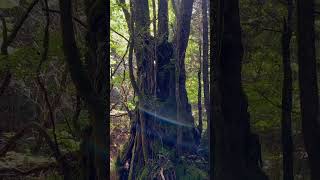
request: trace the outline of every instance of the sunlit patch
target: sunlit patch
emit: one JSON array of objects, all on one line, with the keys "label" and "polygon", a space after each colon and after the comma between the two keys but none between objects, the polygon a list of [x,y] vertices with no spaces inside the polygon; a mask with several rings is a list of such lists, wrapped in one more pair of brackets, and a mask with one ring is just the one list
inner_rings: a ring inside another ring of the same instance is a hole
[{"label": "sunlit patch", "polygon": [[159,121],[164,121],[169,123],[172,124],[180,126],[188,127],[189,128],[193,128],[193,126],[189,124],[181,122],[179,122],[173,119],[169,118],[157,113],[151,111],[144,108],[140,106],[139,105],[139,109],[144,112],[150,115],[151,116],[156,117],[155,119]]}]

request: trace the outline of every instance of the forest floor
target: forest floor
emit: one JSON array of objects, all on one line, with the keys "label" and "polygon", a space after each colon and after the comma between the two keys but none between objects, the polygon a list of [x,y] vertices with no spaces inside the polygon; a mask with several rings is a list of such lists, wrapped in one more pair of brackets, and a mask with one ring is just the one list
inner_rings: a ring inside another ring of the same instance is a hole
[{"label": "forest floor", "polygon": [[[260,134],[262,149],[262,154],[263,166],[264,172],[266,172],[270,180],[282,180],[282,155],[281,140],[281,136],[280,131],[276,130],[277,131],[271,131],[264,133],[258,133]],[[303,141],[301,133],[297,133],[293,136],[294,146],[294,172],[296,180],[303,180],[310,179],[309,174],[311,174],[307,171],[307,155],[304,148]]]},{"label": "forest floor", "polygon": [[[19,142],[17,146],[16,144],[16,148],[12,151],[7,152],[5,156],[0,158],[0,179],[3,180],[34,180],[47,180],[49,176],[52,179],[59,179],[60,177],[57,171],[57,164],[54,158],[39,154],[32,154],[31,152],[30,145],[34,145],[33,144],[34,139],[32,137],[17,141]],[[7,142],[8,138],[12,136],[12,133],[2,133],[0,139],[0,150],[3,146]]]},{"label": "forest floor", "polygon": [[[54,166],[56,165],[55,160],[47,155],[42,153],[38,154],[33,154],[30,150],[30,146],[33,146],[35,140],[31,137],[27,137],[20,141],[18,146],[16,146],[15,150],[8,152],[6,156],[0,159],[0,179],[6,180],[7,179],[22,179],[26,180],[31,179],[37,179],[42,180],[55,177],[59,180],[59,174],[57,174],[57,170]],[[268,175],[270,180],[280,180],[282,176],[282,165],[281,142],[281,135],[278,130],[270,132],[259,133],[261,137],[262,151],[262,156],[264,164],[264,170]],[[111,180],[117,180],[114,168],[114,163],[119,153],[129,138],[130,124],[128,117],[125,115],[118,117],[111,117],[111,132],[110,159],[111,165]],[[304,149],[301,133],[295,133],[297,134],[293,137],[295,146],[294,151],[295,164],[294,165],[295,179],[300,180],[309,179],[307,170],[307,155]],[[35,167],[42,167],[42,170],[31,173],[27,176],[23,176],[22,173],[28,171]],[[13,136],[9,134],[0,136],[0,147],[8,138],[8,136]],[[187,159],[192,161],[194,164],[199,158],[192,159],[192,156],[188,156]],[[204,164],[202,160],[199,164]],[[18,176],[17,174],[22,174]]]},{"label": "forest floor", "polygon": [[[126,143],[129,138],[130,134],[129,119],[127,115],[123,115],[125,116],[117,117],[113,117],[111,118],[110,129],[111,130],[110,135],[111,140],[110,145],[110,164],[111,168],[110,171],[111,175],[110,180],[117,180],[116,175],[115,169],[114,165],[117,157],[122,149],[123,145]],[[120,112],[118,112],[116,113],[119,114],[124,114]]]},{"label": "forest floor", "polygon": [[[110,162],[114,162],[116,159],[122,147],[127,141],[129,137],[130,133],[129,120],[126,114],[122,116],[118,117],[112,117],[111,120],[112,121],[111,124],[110,131],[111,129],[110,137],[111,141],[110,146]],[[118,114],[123,114],[123,112],[118,112]]]}]

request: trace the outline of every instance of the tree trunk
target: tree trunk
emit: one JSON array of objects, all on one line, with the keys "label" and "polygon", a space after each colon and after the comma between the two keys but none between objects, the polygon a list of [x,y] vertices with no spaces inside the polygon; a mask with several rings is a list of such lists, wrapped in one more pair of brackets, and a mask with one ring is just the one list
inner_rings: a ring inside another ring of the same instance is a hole
[{"label": "tree trunk", "polygon": [[209,67],[208,62],[208,18],[207,11],[208,9],[207,4],[207,0],[202,0],[202,12],[203,30],[202,44],[203,43],[202,49],[203,63],[202,67],[203,77],[204,98],[204,103],[206,111],[207,121],[207,123],[210,119],[210,98],[209,89],[208,68]]},{"label": "tree trunk", "polygon": [[298,0],[297,5],[298,39],[298,53],[299,75],[300,98],[300,102],[302,118],[302,128],[306,150],[308,154],[309,164],[311,172],[311,180],[320,180],[320,173],[319,168],[320,164],[320,136],[318,116],[318,108],[319,104],[318,95],[317,74],[316,67],[315,41],[314,18],[314,0]]},{"label": "tree trunk", "polygon": [[[151,165],[149,160],[150,156],[157,157],[159,150],[155,145],[160,144],[169,149],[175,146],[177,137],[176,128],[179,124],[176,120],[177,116],[176,112],[175,77],[174,52],[173,43],[167,41],[169,33],[168,26],[168,0],[159,0],[158,3],[158,31],[155,38],[150,35],[150,21],[148,0],[132,0],[131,12],[132,21],[130,33],[133,45],[129,51],[129,65],[131,82],[138,96],[139,100],[136,111],[136,115],[132,123],[130,139],[124,152],[120,158],[120,166],[124,166],[126,161],[130,163],[130,167],[128,171],[128,179],[138,179],[142,169],[146,168]],[[137,63],[137,69],[136,82],[134,76],[132,64],[132,54],[133,48]],[[183,134],[183,138],[195,135],[191,130],[195,129],[192,115],[192,126],[187,128],[189,131]],[[185,84],[184,84],[185,100],[187,104]],[[185,42],[183,51],[185,52],[187,42]],[[154,44],[156,44],[156,56],[154,52]],[[187,142],[191,144],[194,142],[193,139]],[[191,116],[191,108],[188,103],[190,114]],[[153,61],[156,61],[156,69]],[[191,12],[189,15],[191,20]]]},{"label": "tree trunk", "polygon": [[201,88],[202,90],[201,86],[202,82],[201,84],[201,67],[200,70],[198,72],[198,120],[199,124],[198,125],[198,129],[200,136],[201,136],[203,128],[202,119],[202,104],[201,99],[202,97]]},{"label": "tree trunk", "polygon": [[[106,56],[108,31],[105,25],[107,18],[106,10],[107,5],[105,1],[101,0],[85,2],[86,8],[86,13],[88,17],[88,31],[87,38],[88,52],[86,58],[89,66],[83,66],[80,56],[79,50],[76,43],[72,18],[72,6],[71,1],[60,0],[61,22],[63,46],[64,53],[68,64],[72,79],[79,94],[86,104],[90,115],[92,127],[92,135],[94,168],[86,168],[91,171],[86,173],[99,180],[108,179],[110,162],[108,157],[109,139],[108,128],[109,120],[107,112],[107,105],[109,100],[106,92],[109,90],[109,77],[107,57]],[[84,157],[90,157],[91,156],[82,152]],[[91,72],[91,76],[86,72]]]},{"label": "tree trunk", "polygon": [[168,0],[159,0],[158,4],[158,34],[159,42],[166,41],[168,40],[169,33],[168,26]]},{"label": "tree trunk", "polygon": [[185,84],[186,80],[185,63],[185,54],[188,43],[188,40],[190,32],[191,15],[192,15],[193,0],[188,0],[190,1],[185,1],[181,2],[178,13],[177,20],[177,30],[175,46],[176,52],[175,56],[176,62],[175,66],[176,68],[176,92],[177,114],[177,122],[181,125],[178,125],[177,130],[177,150],[178,154],[182,154],[185,149],[193,149],[194,147],[195,138],[193,134],[190,134],[190,130],[193,131],[194,125],[194,121],[191,110],[191,106],[188,102],[188,99]]},{"label": "tree trunk", "polygon": [[[247,109],[248,107],[247,100],[242,88],[241,77],[241,67],[242,53],[241,32],[239,12],[239,2],[231,0],[218,0],[217,5],[217,29],[216,33],[217,43],[217,57],[214,68],[216,72],[214,77],[218,89],[214,91],[214,105],[215,117],[214,126],[215,146],[214,179],[223,180],[262,180],[267,179],[259,166],[259,155],[261,155],[258,137],[250,132],[250,118]],[[223,24],[223,27],[218,26]]]},{"label": "tree trunk", "polygon": [[[217,20],[217,12],[220,10],[217,7],[219,1],[215,1],[210,3],[210,15],[209,13],[210,19],[210,42],[211,46],[210,53],[210,82],[211,86],[209,86],[210,90],[210,99],[209,97],[211,109],[208,113],[210,114],[210,119],[208,119],[208,125],[207,123],[208,128],[209,152],[210,179],[214,179],[214,172],[215,166],[214,168],[215,156],[215,141],[214,124],[213,119],[218,118],[222,118],[221,109],[221,98],[220,100],[221,95],[219,91],[220,83],[219,84],[220,78],[220,73],[219,68],[214,68],[220,66],[219,61],[217,61],[219,54],[218,56],[217,42],[221,41],[217,39],[218,33],[216,32],[221,32],[221,22]],[[218,98],[214,102],[212,97]]]},{"label": "tree trunk", "polygon": [[201,61],[202,53],[202,46],[201,41],[200,39],[199,46],[199,63],[198,80],[198,126],[197,128],[199,132],[200,136],[201,137],[203,129],[202,114],[202,91],[201,74],[201,70],[203,69]]},{"label": "tree trunk", "polygon": [[292,32],[292,9],[293,7],[292,0],[288,0],[288,14],[287,21],[288,22],[284,21],[284,27],[282,37],[282,48],[283,70],[284,75],[283,79],[282,100],[282,137],[283,159],[283,180],[294,180],[293,171],[293,147],[292,132],[292,128],[291,124],[292,118],[291,114],[292,110],[292,75],[290,55],[290,43]]}]

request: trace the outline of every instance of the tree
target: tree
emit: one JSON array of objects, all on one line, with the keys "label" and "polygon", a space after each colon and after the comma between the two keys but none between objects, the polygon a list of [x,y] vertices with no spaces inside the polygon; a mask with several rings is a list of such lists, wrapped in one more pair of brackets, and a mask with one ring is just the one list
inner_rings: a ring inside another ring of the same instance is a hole
[{"label": "tree", "polygon": [[210,102],[209,85],[208,72],[209,68],[208,61],[208,37],[208,16],[207,12],[208,8],[207,4],[207,0],[202,0],[202,24],[203,28],[202,39],[203,46],[202,49],[203,63],[202,67],[203,77],[204,97],[205,106],[207,117],[207,123],[210,119]]},{"label": "tree", "polygon": [[214,179],[225,180],[230,180],[267,179],[266,175],[262,172],[259,162],[261,155],[261,151],[258,136],[251,133],[250,126],[250,116],[247,110],[248,106],[247,99],[242,89],[241,74],[241,65],[243,49],[241,39],[241,30],[239,12],[239,1],[224,0],[226,1],[219,0],[215,4],[217,16],[215,25],[216,29],[215,33],[217,54],[213,65],[215,73],[213,74],[214,84],[213,94],[214,96],[213,100],[214,104],[213,108],[214,120],[214,154]]},{"label": "tree", "polygon": [[292,118],[291,114],[292,110],[292,74],[290,54],[290,42],[292,34],[292,17],[293,5],[292,0],[287,0],[288,6],[287,4],[288,13],[287,18],[284,18],[282,38],[282,49],[283,71],[284,75],[283,76],[282,100],[282,137],[283,159],[283,174],[284,172],[283,179],[286,180],[294,180],[293,171],[293,150],[292,129],[291,124]]},{"label": "tree", "polygon": [[[60,0],[61,22],[63,45],[63,49],[72,79],[78,93],[87,105],[91,120],[92,132],[89,129],[88,140],[88,144],[93,145],[93,155],[82,152],[83,158],[91,158],[87,160],[94,163],[94,167],[84,169],[88,170],[86,178],[93,177],[96,179],[107,179],[110,162],[107,149],[109,148],[109,135],[107,132],[108,116],[107,112],[109,81],[108,63],[106,55],[107,43],[107,29],[104,23],[107,21],[106,8],[107,6],[104,1],[100,0],[94,1],[85,1],[88,27],[87,41],[88,51],[86,56],[87,66],[84,66],[81,60],[79,50],[76,43],[72,15],[72,5],[71,1]],[[91,75],[88,74],[90,71]]]},{"label": "tree", "polygon": [[319,104],[316,65],[315,40],[314,19],[314,0],[297,0],[297,18],[298,28],[297,32],[298,46],[298,53],[299,75],[300,98],[300,102],[302,119],[302,128],[304,139],[305,147],[308,154],[309,164],[311,172],[311,179],[314,180],[320,179],[320,173],[318,169],[320,160],[320,145],[319,141],[320,137],[319,125],[318,116],[318,110]]},{"label": "tree", "polygon": [[[202,135],[203,126],[202,117],[202,91],[201,74],[202,65],[201,60],[201,40],[199,43],[199,66],[200,68],[198,72],[198,128],[197,126],[200,135]],[[207,113],[209,113],[208,111]]]},{"label": "tree", "polygon": [[[150,32],[150,23],[155,23],[150,21],[149,8],[148,0],[134,0],[130,2],[130,13],[124,8],[122,9],[127,18],[130,19],[129,26],[130,41],[129,60],[129,68],[131,83],[138,97],[139,102],[136,104],[135,117],[131,123],[131,127],[130,138],[123,153],[120,158],[120,166],[124,166],[125,162],[130,162],[130,166],[128,175],[128,179],[134,179],[140,176],[140,172],[145,168],[152,165],[149,160],[151,156],[157,155],[160,151],[156,147],[157,144],[162,143],[168,148],[176,146],[181,150],[188,150],[194,148],[196,127],[191,112],[191,107],[188,101],[185,84],[185,71],[184,64],[185,52],[187,47],[190,28],[193,1],[186,1],[180,4],[177,19],[181,19],[176,28],[177,29],[173,42],[169,42],[168,11],[168,0],[158,0],[158,30],[153,37]],[[135,54],[137,64],[137,70],[135,75],[132,61]],[[178,87],[178,91],[176,93],[176,87]],[[177,132],[177,128],[182,131]],[[185,118],[188,121],[184,122]]]},{"label": "tree", "polygon": [[[177,122],[188,126],[192,128],[194,127],[194,120],[192,116],[191,107],[189,103],[188,104],[188,99],[185,84],[186,79],[185,64],[185,54],[188,43],[188,40],[190,32],[190,26],[192,11],[193,4],[193,0],[185,1],[181,2],[178,12],[177,21],[177,28],[176,41],[174,46],[176,50],[175,55],[176,62],[175,63],[175,68],[176,72],[175,76],[176,80],[176,92],[177,114]],[[190,128],[186,128],[182,126],[178,126],[177,133],[177,147],[178,153],[181,153],[182,151],[183,142],[191,143],[191,147],[193,142],[196,140],[193,134],[190,134]]]}]

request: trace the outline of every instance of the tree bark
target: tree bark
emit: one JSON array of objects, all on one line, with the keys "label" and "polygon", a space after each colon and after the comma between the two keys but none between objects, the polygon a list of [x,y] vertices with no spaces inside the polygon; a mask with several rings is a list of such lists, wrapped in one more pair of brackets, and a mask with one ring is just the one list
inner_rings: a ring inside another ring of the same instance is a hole
[{"label": "tree bark", "polygon": [[201,68],[198,72],[198,120],[199,124],[198,125],[198,129],[200,136],[201,136],[203,128],[202,115],[202,100],[201,102],[202,95],[201,91],[202,87],[201,78]]},{"label": "tree bark", "polygon": [[[176,52],[175,56],[176,62],[175,66],[176,68],[176,90],[177,116],[177,122],[185,126],[178,125],[177,130],[177,150],[178,154],[182,153],[184,149],[192,149],[193,144],[189,145],[184,142],[194,142],[195,138],[192,134],[188,134],[189,128],[187,127],[194,127],[194,120],[192,116],[191,107],[189,103],[188,104],[188,99],[185,84],[186,80],[185,63],[185,54],[188,42],[190,31],[191,16],[192,14],[193,0],[188,0],[190,1],[185,1],[181,2],[178,13],[177,20],[177,29],[176,40],[175,44]],[[182,147],[186,145],[191,147]]]},{"label": "tree bark", "polygon": [[168,39],[169,34],[168,25],[168,0],[159,0],[158,5],[158,38],[161,40],[158,42],[167,41]]},{"label": "tree bark", "polygon": [[283,77],[282,100],[282,138],[283,160],[283,180],[294,180],[293,171],[293,151],[292,128],[292,124],[291,126],[292,118],[291,114],[292,112],[292,74],[290,54],[290,44],[292,33],[292,15],[293,7],[292,0],[288,0],[288,4],[287,7],[288,11],[287,22],[285,19],[283,26],[284,27],[282,35],[282,48],[283,70],[284,75]]},{"label": "tree bark", "polygon": [[[149,7],[148,0],[132,0],[130,5],[131,19],[130,27],[131,43],[129,51],[129,71],[131,82],[139,99],[135,113],[136,115],[131,124],[130,139],[124,152],[120,158],[120,166],[124,166],[125,161],[130,162],[130,167],[126,175],[120,177],[128,176],[129,179],[138,179],[142,169],[149,165],[149,160],[150,156],[157,156],[159,149],[156,149],[156,143],[161,143],[167,148],[171,148],[176,145],[177,138],[176,127],[180,124],[176,120],[176,118],[175,69],[174,43],[168,41],[169,32],[168,25],[168,0],[158,0],[158,30],[155,38],[150,35],[150,26]],[[132,58],[133,49],[137,64],[136,79],[134,76]],[[190,137],[194,135],[191,131],[186,131],[182,137]],[[188,130],[195,130],[192,116],[192,127],[188,126]],[[187,42],[183,43],[185,53]],[[192,5],[189,16],[191,21]],[[191,114],[191,108],[189,104],[190,116]],[[189,142],[193,144],[193,139]],[[184,91],[186,92],[184,84]]]},{"label": "tree bark", "polygon": [[214,95],[213,101],[214,103],[214,143],[215,147],[214,168],[214,179],[223,180],[262,180],[267,179],[259,166],[260,145],[256,135],[253,135],[250,130],[250,117],[247,110],[248,106],[247,100],[242,88],[241,77],[241,65],[243,49],[242,50],[240,21],[239,12],[239,1],[227,0],[218,0],[216,6],[217,13],[216,30],[217,56],[214,63],[214,75],[215,85],[217,89],[213,89]]},{"label": "tree bark", "polygon": [[[107,4],[101,0],[85,2],[88,19],[89,31],[87,36],[88,46],[88,53],[87,57],[90,61],[86,71],[80,58],[79,50],[76,44],[71,10],[72,6],[71,1],[61,0],[59,1],[61,13],[61,23],[63,44],[63,48],[71,75],[71,77],[79,94],[87,105],[90,117],[92,120],[92,128],[94,160],[94,168],[90,168],[95,172],[88,172],[88,174],[93,174],[96,180],[108,179],[110,162],[107,149],[109,148],[109,134],[107,133],[109,120],[107,110],[108,99],[107,92],[109,88],[109,77],[107,57],[106,56],[108,31],[105,25],[107,18],[106,10]],[[90,77],[87,72],[94,72]]]},{"label": "tree bark", "polygon": [[210,100],[209,87],[209,83],[208,74],[209,74],[208,70],[209,65],[208,64],[208,21],[207,8],[208,10],[207,0],[202,0],[202,16],[203,32],[202,43],[203,43],[202,47],[202,51],[203,61],[202,60],[203,66],[202,64],[203,79],[204,99],[204,103],[206,111],[207,121],[207,123],[210,119]]},{"label": "tree bark", "polygon": [[302,128],[306,150],[308,154],[309,164],[311,172],[311,179],[316,180],[320,179],[320,173],[319,168],[320,164],[320,141],[319,143],[320,136],[318,114],[319,103],[318,96],[317,74],[316,67],[315,39],[314,20],[314,0],[297,0],[297,15],[298,31],[297,35],[298,43],[298,53],[299,75],[300,98],[300,102],[302,118]]}]

